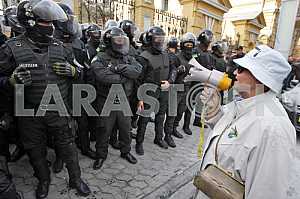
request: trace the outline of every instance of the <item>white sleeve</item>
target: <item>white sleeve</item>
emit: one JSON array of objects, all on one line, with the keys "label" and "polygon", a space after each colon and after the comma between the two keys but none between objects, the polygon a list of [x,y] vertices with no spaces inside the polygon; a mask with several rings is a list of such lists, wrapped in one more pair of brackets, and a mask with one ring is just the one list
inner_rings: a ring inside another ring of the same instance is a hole
[{"label": "white sleeve", "polygon": [[251,151],[248,161],[246,173],[245,196],[246,199],[286,199],[289,186],[289,174],[290,168],[293,162],[293,158],[292,151],[296,143],[291,138],[291,128],[282,128],[283,124],[279,121],[267,122],[261,122],[257,129],[257,133],[254,133],[253,136],[257,135],[260,133],[262,134],[261,141],[259,145]]}]

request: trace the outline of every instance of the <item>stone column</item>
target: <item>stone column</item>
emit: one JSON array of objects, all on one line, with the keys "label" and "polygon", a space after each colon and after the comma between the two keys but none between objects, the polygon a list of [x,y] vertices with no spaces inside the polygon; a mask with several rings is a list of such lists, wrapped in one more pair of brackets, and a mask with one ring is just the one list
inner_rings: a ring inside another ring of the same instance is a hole
[{"label": "stone column", "polygon": [[153,21],[154,13],[155,9],[153,0],[135,0],[135,17],[134,19],[136,24],[139,28],[142,32],[143,31],[153,25]]}]

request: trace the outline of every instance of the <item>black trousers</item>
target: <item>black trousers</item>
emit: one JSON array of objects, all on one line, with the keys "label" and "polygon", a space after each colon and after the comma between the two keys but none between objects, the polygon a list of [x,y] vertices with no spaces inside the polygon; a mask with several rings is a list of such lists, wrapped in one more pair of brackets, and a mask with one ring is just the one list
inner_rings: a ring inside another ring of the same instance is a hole
[{"label": "black trousers", "polygon": [[[168,111],[168,92],[159,92],[159,95],[158,93],[157,98],[159,102],[160,103],[155,106],[159,107],[158,113],[155,116],[155,140],[162,140],[164,136],[164,123],[165,117]],[[143,143],[144,141],[145,134],[147,125],[150,120],[150,116],[148,117],[139,116],[136,141],[138,143]],[[144,106],[145,109],[149,109],[149,107],[146,103]]]},{"label": "black trousers", "polygon": [[184,112],[185,112],[187,108],[186,103],[186,96],[187,92],[178,92],[177,99],[177,115],[175,116],[170,116],[168,115],[165,122],[164,129],[166,134],[172,134],[173,130],[178,126],[180,121],[182,117]]},{"label": "black trousers", "polygon": [[17,195],[15,186],[12,181],[12,178],[9,172],[8,168],[7,159],[9,156],[9,144],[8,137],[9,131],[5,131],[0,129],[0,198],[3,199],[12,199],[16,198],[16,194]]},{"label": "black trousers", "polygon": [[54,146],[56,150],[57,154],[66,164],[68,170],[69,176],[71,182],[80,179],[81,173],[78,161],[78,156],[76,148],[74,141],[75,133],[73,127],[74,122],[71,118],[67,117],[61,117],[55,112],[47,112],[44,117],[19,117],[18,122],[22,140],[25,148],[28,154],[29,158],[34,170],[37,177],[40,181],[50,181],[50,171],[48,167],[46,158],[47,154],[47,135],[53,136],[54,140]]},{"label": "black trousers", "polygon": [[78,124],[78,129],[77,134],[78,132],[78,137],[80,145],[80,148],[82,152],[89,150],[90,146],[90,137],[92,133],[95,133],[96,129],[96,122],[97,118],[88,116],[86,113],[83,113],[81,117],[77,117],[76,119]]},{"label": "black trousers", "polygon": [[[119,111],[112,111],[109,116],[101,116],[99,119],[97,127],[98,128],[96,136],[96,149],[97,157],[102,159],[106,159],[108,154],[109,140],[112,132],[114,128],[119,130],[119,139],[121,150],[120,148],[121,153],[129,153],[131,149],[131,135],[130,131],[131,127],[131,117],[129,116],[124,116],[123,112]],[[100,104],[100,107],[103,107],[104,104]]]},{"label": "black trousers", "polygon": [[5,156],[0,155],[0,198],[3,199],[15,199],[17,198],[17,194],[15,186],[13,182],[12,183],[12,178],[10,174],[8,169],[7,160]]}]

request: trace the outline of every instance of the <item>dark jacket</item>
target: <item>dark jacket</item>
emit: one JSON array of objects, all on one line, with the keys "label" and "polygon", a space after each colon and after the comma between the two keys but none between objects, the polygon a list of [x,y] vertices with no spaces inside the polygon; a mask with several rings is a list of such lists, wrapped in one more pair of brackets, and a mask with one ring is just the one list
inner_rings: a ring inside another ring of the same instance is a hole
[{"label": "dark jacket", "polygon": [[114,53],[110,50],[106,50],[106,52],[102,52],[98,53],[96,57],[93,59],[89,73],[93,76],[93,78],[90,83],[95,85],[97,89],[97,96],[101,97],[106,99],[112,84],[122,84],[124,88],[126,95],[129,97],[132,93],[134,85],[134,80],[140,76],[142,70],[142,66],[136,61],[134,57],[130,56],[126,56],[118,55]]}]

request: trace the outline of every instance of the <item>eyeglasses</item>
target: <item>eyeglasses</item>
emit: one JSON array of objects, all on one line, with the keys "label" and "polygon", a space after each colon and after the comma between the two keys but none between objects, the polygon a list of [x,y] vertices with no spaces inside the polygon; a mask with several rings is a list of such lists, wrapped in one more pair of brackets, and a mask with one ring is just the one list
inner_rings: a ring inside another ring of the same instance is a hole
[{"label": "eyeglasses", "polygon": [[240,66],[237,68],[237,73],[239,74],[242,73],[245,69],[246,71],[246,69]]}]

